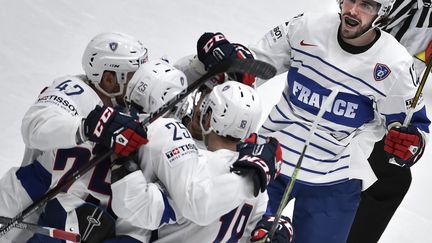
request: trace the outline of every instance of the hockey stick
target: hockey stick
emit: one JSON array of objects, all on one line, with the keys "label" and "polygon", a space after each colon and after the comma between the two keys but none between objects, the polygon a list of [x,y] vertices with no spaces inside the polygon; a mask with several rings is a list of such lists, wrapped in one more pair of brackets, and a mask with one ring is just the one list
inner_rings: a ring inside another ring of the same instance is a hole
[{"label": "hockey stick", "polygon": [[152,114],[141,123],[146,124],[150,123],[170,110],[178,103],[203,84],[208,80],[214,76],[221,73],[239,72],[244,73],[248,73],[262,79],[269,79],[275,76],[277,70],[271,65],[262,61],[251,59],[233,59],[231,60],[226,60],[218,65],[187,87],[187,89],[180,93]]},{"label": "hockey stick", "polygon": [[[41,226],[34,224],[25,222],[21,222],[15,225],[16,229],[17,228],[31,231],[35,233],[51,237],[52,238],[74,242],[81,242],[81,238],[80,234],[71,232],[68,232],[60,229],[43,226]],[[0,224],[4,224],[10,221],[12,219],[11,218],[0,216]]]},{"label": "hockey stick", "polygon": [[[427,64],[426,69],[423,75],[411,104],[408,111],[403,123],[404,127],[408,126],[410,122],[413,115],[413,114],[421,95],[427,79],[428,79],[429,73],[431,72],[432,64],[432,53],[430,57],[429,55],[429,61]],[[431,41],[426,49],[426,50],[431,49],[432,49],[432,41]],[[425,63],[427,59],[428,61],[428,57],[425,57]],[[424,54],[427,55],[427,54],[428,53]]]},{"label": "hockey stick", "polygon": [[[149,117],[142,122],[142,126],[146,126],[169,111],[178,103],[188,95],[207,81],[218,74],[228,72],[237,72],[248,73],[262,79],[270,79],[276,74],[276,70],[272,65],[258,60],[250,59],[230,59],[222,62],[211,69],[204,75],[187,87],[185,91],[180,93],[155,112],[151,113]],[[96,158],[94,158],[87,163],[85,163],[77,170],[70,174],[66,175],[64,180],[48,191],[43,197],[26,208],[21,212],[0,228],[0,238],[3,236],[20,222],[36,211],[41,208],[50,200],[63,190],[71,185],[83,175],[95,166],[111,156],[114,152],[110,151]]]},{"label": "hockey stick", "polygon": [[305,153],[314,134],[317,126],[319,122],[324,114],[326,110],[333,102],[335,98],[339,91],[338,89],[334,89],[330,94],[322,105],[309,131],[309,135],[305,142],[304,146],[301,153],[290,179],[289,185],[286,187],[282,198],[277,211],[275,217],[274,221],[268,235],[264,240],[264,242],[270,242],[273,237],[282,214],[282,212],[286,206],[290,195],[297,177],[298,173],[300,170],[301,166]]}]

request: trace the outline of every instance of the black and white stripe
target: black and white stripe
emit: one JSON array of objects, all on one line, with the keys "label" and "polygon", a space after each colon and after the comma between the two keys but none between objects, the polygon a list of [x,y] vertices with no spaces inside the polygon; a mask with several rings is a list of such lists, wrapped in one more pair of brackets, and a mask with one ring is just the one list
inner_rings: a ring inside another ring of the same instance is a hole
[{"label": "black and white stripe", "polygon": [[432,28],[432,0],[396,0],[392,10],[389,16],[391,20],[387,26],[383,28],[383,30],[390,33],[395,36],[398,41],[400,41],[409,28]]}]

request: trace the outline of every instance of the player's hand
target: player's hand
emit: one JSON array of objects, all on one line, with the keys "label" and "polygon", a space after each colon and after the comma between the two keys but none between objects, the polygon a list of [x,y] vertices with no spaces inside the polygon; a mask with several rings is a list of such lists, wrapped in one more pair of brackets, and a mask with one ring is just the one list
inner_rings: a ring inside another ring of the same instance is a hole
[{"label": "player's hand", "polygon": [[292,242],[294,235],[292,224],[290,218],[282,215],[279,220],[278,225],[272,239],[266,239],[273,224],[275,217],[271,216],[267,216],[265,215],[257,224],[255,228],[252,232],[250,241],[255,243],[262,242],[284,243],[288,243]]},{"label": "player's hand", "polygon": [[425,142],[423,137],[416,127],[409,125],[411,126],[406,127],[396,126],[392,127],[388,132],[385,138],[384,150],[388,153],[390,158],[394,158],[395,162],[402,167],[406,167],[408,168],[415,164],[420,158],[423,153],[425,145]]},{"label": "player's hand", "polygon": [[[252,54],[249,49],[240,44],[234,44],[229,42],[222,33],[219,32],[215,33],[205,32],[199,39],[197,43],[197,54],[198,58],[204,65],[206,70],[223,61],[227,59],[241,59],[254,58]],[[245,73],[228,73],[227,75],[229,79],[241,82],[247,85],[252,86],[255,82],[255,76]],[[223,75],[218,75],[216,78],[219,83],[225,82],[226,77]]]},{"label": "player's hand", "polygon": [[238,160],[232,164],[231,172],[244,176],[248,176],[252,178],[254,189],[254,197],[258,196],[259,192],[264,192],[270,182],[274,180],[280,173],[282,157],[282,151],[279,142],[274,137],[269,137],[267,143],[263,144],[256,144],[257,134],[253,133],[245,142],[237,145],[237,150],[239,154]]},{"label": "player's hand", "polygon": [[142,145],[147,143],[147,133],[140,123],[130,116],[119,112],[111,107],[104,106],[104,107],[97,106],[94,110],[90,112],[84,122],[84,133],[91,142],[101,143],[112,150],[116,153],[121,155],[126,156],[135,151]]}]

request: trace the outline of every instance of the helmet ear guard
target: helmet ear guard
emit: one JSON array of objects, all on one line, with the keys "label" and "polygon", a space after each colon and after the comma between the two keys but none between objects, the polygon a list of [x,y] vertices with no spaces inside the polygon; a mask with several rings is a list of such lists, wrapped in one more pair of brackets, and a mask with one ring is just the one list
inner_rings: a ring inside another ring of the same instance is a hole
[{"label": "helmet ear guard", "polygon": [[[114,97],[123,94],[124,87],[127,82],[128,73],[132,73],[136,71],[138,67],[147,61],[148,57],[147,48],[138,40],[131,36],[122,33],[110,32],[97,34],[88,44],[83,54],[82,61],[83,68],[88,79],[100,92],[109,97]],[[109,93],[100,86],[103,74],[106,71],[110,71],[115,72],[120,89],[118,92],[113,93]]]}]

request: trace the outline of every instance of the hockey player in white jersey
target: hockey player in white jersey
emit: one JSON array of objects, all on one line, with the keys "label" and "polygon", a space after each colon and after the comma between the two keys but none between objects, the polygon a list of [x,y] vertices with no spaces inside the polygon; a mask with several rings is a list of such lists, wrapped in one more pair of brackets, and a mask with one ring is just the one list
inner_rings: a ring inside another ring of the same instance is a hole
[{"label": "hockey player in white jersey", "polygon": [[[258,95],[252,88],[235,81],[229,81],[215,87],[209,95],[204,98],[200,111],[200,123],[203,136],[208,151],[201,151],[206,168],[200,178],[220,178],[217,180],[213,180],[216,187],[212,189],[207,184],[206,188],[212,192],[211,198],[216,208],[208,209],[214,211],[221,210],[225,204],[229,205],[230,211],[220,216],[216,214],[212,216],[204,214],[200,217],[208,218],[207,221],[188,220],[187,216],[182,216],[181,212],[177,215],[177,224],[165,225],[158,230],[158,239],[154,242],[171,242],[175,240],[179,242],[249,242],[249,238],[253,229],[264,213],[267,205],[267,194],[258,193],[258,187],[255,186],[255,197],[243,198],[245,196],[228,194],[226,188],[233,189],[237,188],[236,181],[228,180],[229,176],[234,178],[230,171],[242,175],[246,171],[252,169],[250,163],[257,159],[274,160],[272,153],[277,152],[278,143],[272,137],[268,144],[263,145],[261,155],[252,152],[261,146],[255,144],[255,134],[244,142],[239,144],[240,139],[244,139],[257,124],[260,118],[260,103]],[[227,200],[234,201],[242,200],[233,208],[234,204],[227,204]],[[254,185],[263,183],[254,178]],[[183,234],[184,230],[193,234]],[[265,146],[271,147],[270,151]],[[173,206],[178,202],[174,201]],[[245,127],[241,127],[243,122]]]},{"label": "hockey player in white jersey", "polygon": [[[103,33],[94,37],[87,46],[82,61],[86,76],[67,76],[56,79],[51,85],[42,91],[36,101],[29,109],[23,118],[22,129],[22,134],[26,147],[26,154],[22,167],[9,170],[1,180],[1,201],[0,214],[4,216],[13,217],[33,202],[39,200],[50,187],[54,186],[67,175],[78,169],[83,163],[87,163],[94,155],[94,145],[98,144],[121,155],[127,155],[135,150],[141,145],[147,142],[145,130],[132,117],[120,113],[114,108],[111,100],[122,96],[126,84],[138,67],[147,60],[147,50],[141,42],[130,36],[119,33]],[[64,214],[72,212],[86,200],[102,205],[107,206],[110,198],[109,175],[109,164],[101,163],[82,177],[69,188],[66,193],[61,193],[56,200],[51,201],[51,208],[61,205]],[[48,220],[52,217],[61,217],[65,215],[42,215],[40,222],[44,224],[50,224],[43,219]],[[46,238],[38,240],[46,242],[51,239]]]},{"label": "hockey player in white jersey", "polygon": [[[215,153],[206,152],[199,159],[196,145],[189,132],[179,120],[165,118],[156,120],[148,128],[148,132],[150,143],[140,149],[139,154],[140,167],[143,171],[130,171],[131,166],[121,166],[113,171],[113,180],[118,180],[112,183],[113,199],[113,210],[120,217],[126,219],[136,226],[148,229],[156,229],[160,226],[171,222],[177,222],[176,226],[164,226],[159,233],[159,241],[198,242],[242,236],[232,234],[233,230],[224,235],[222,230],[218,236],[218,230],[222,225],[218,218],[231,211],[225,218],[244,215],[256,211],[252,205],[243,209],[237,208],[245,200],[256,201],[252,193],[253,188],[258,198],[267,197],[258,191],[263,191],[275,172],[276,141],[263,145],[268,156],[265,165],[258,166],[254,169],[252,164],[245,162],[244,167],[249,169],[251,174],[256,176],[253,184],[248,178],[244,178],[230,172],[228,165],[237,159],[238,153],[222,150]],[[220,94],[222,89],[228,94],[232,94],[236,102],[229,102],[223,97],[215,103],[214,112],[221,112],[220,116],[224,116],[223,109],[229,105],[225,115],[232,123],[228,128],[221,117],[217,118],[219,132],[226,136],[227,131],[235,137],[230,140],[230,148],[234,149],[240,138],[245,138],[257,125],[260,109],[256,110],[259,103],[257,96],[252,96],[250,88],[235,83],[218,88]],[[177,233],[171,232],[183,227],[189,227],[197,232],[193,235],[178,237]],[[143,74],[142,85],[148,88],[151,96],[156,96],[152,91],[155,84]],[[243,118],[237,114],[233,118],[232,109],[238,112],[242,111]],[[261,205],[260,214],[264,213],[266,203]],[[142,236],[133,236],[143,242],[147,239]],[[250,145],[242,149],[243,153],[250,149]],[[240,110],[235,110],[235,105],[244,107]],[[161,188],[151,182],[159,181]],[[264,168],[267,168],[269,175],[265,176]],[[212,229],[211,235],[203,229]],[[242,91],[245,96],[243,101],[240,96]],[[219,102],[228,102],[220,107]],[[247,230],[253,229],[254,222]],[[122,178],[118,175],[128,175]]]},{"label": "hockey player in white jersey", "polygon": [[[359,201],[360,192],[372,184],[376,179],[367,160],[375,142],[387,134],[386,138],[388,146],[387,153],[403,166],[409,166],[415,163],[422,155],[428,134],[430,121],[426,116],[424,104],[420,101],[408,126],[401,126],[408,112],[408,107],[416,91],[418,79],[414,70],[412,57],[393,37],[377,28],[384,21],[394,1],[386,0],[345,0],[342,4],[341,14],[302,14],[283,24],[274,28],[256,44],[249,47],[259,59],[271,63],[278,69],[278,73],[288,72],[286,85],[280,101],[273,109],[262,127],[261,131],[277,138],[281,143],[284,151],[282,173],[268,188],[269,198],[269,212],[275,213],[301,153],[311,125],[324,101],[333,89],[340,89],[339,93],[330,107],[325,107],[326,111],[311,139],[290,198],[295,198],[293,221],[295,235],[294,242],[345,242]],[[198,41],[198,49],[208,56],[212,55],[215,48],[223,49],[221,45],[230,45],[220,33],[206,33],[201,37],[211,41],[205,42]],[[199,59],[207,66],[211,64],[205,56]],[[231,57],[231,53],[226,53],[226,57]]]},{"label": "hockey player in white jersey", "polygon": [[[249,74],[240,72],[236,73],[226,73],[218,75],[210,80],[200,87],[200,89],[193,93],[189,99],[189,105],[193,105],[191,112],[187,113],[189,122],[185,124],[198,146],[202,145],[205,150],[206,148],[203,142],[202,131],[200,124],[200,110],[199,108],[207,94],[211,92],[212,88],[216,85],[221,84],[227,80],[233,79],[241,81],[242,83],[252,87],[255,86],[255,77]],[[210,66],[205,67],[198,57],[202,58],[202,56],[206,54],[198,49],[198,55],[190,55],[182,58],[174,64],[177,67],[185,72],[186,75],[192,79],[196,79],[205,74],[206,71]],[[234,44],[226,46],[217,46],[213,51],[216,55],[205,57],[214,61],[210,63],[215,64],[224,58],[254,58],[249,49],[240,44]],[[286,216],[282,216],[278,223],[278,227],[273,236],[272,242],[291,242],[293,238],[293,231],[290,218]],[[274,217],[268,216],[264,216],[258,223],[251,236],[251,242],[261,242],[265,238],[273,223]],[[199,39],[204,43],[206,42],[205,38]],[[211,46],[212,39],[210,40],[210,44],[206,43],[207,45]],[[221,51],[217,47],[222,47]],[[216,54],[223,54],[220,56]]]}]

